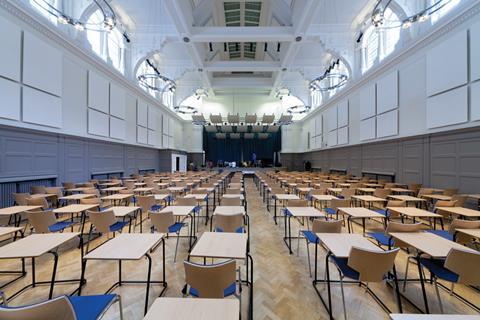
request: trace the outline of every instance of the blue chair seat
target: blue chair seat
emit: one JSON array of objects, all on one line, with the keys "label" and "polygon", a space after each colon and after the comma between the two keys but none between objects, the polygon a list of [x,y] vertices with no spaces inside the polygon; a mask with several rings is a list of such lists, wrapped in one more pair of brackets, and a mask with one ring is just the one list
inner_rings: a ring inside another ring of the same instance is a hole
[{"label": "blue chair seat", "polygon": [[103,312],[109,305],[113,303],[117,296],[116,294],[106,294],[104,295],[82,296],[69,296],[68,298],[74,309],[76,316],[78,320],[96,320]]},{"label": "blue chair seat", "polygon": [[428,269],[430,272],[438,278],[449,282],[454,282],[455,284],[458,280],[458,277],[459,278],[457,274],[449,270],[444,267],[445,260],[443,259],[442,259],[421,258],[420,261],[421,265]]},{"label": "blue chair seat", "polygon": [[61,221],[49,226],[48,228],[50,232],[55,232],[62,231],[66,228],[71,226],[72,224],[73,226],[73,222],[67,221]]},{"label": "blue chair seat", "polygon": [[168,227],[168,232],[171,233],[177,233],[184,225],[185,227],[185,223],[178,222]]},{"label": "blue chair seat", "polygon": [[454,241],[454,236],[451,234],[446,230],[427,230],[427,232],[432,233],[439,236],[451,241]]},{"label": "blue chair seat", "polygon": [[[235,282],[230,285],[230,286],[225,289],[224,290],[224,297],[227,297],[232,295],[235,294],[236,290],[236,284]],[[189,292],[192,296],[196,297],[200,296],[198,294],[198,290],[197,290],[194,288],[190,288]]]},{"label": "blue chair seat", "polygon": [[327,207],[326,209],[325,207],[325,212],[328,214],[333,215],[337,214],[337,211],[333,208]]},{"label": "blue chair seat", "polygon": [[309,230],[303,230],[301,231],[309,243],[316,243],[318,240],[318,238],[315,233]]},{"label": "blue chair seat", "polygon": [[[236,229],[235,232],[236,233],[244,233],[244,227],[240,227]],[[216,232],[223,232],[225,231],[221,228],[217,227],[215,229]]]},{"label": "blue chair seat", "polygon": [[121,230],[124,226],[128,224],[128,222],[119,221],[109,226],[111,232],[116,232]]},{"label": "blue chair seat", "polygon": [[373,210],[376,212],[388,218],[390,215],[388,211],[389,210],[383,209],[376,209],[378,210]]},{"label": "blue chair seat", "polygon": [[292,215],[289,210],[285,208],[284,210],[283,208],[283,214],[287,217],[291,217]]},{"label": "blue chair seat", "polygon": [[332,259],[341,271],[344,276],[355,280],[359,280],[359,278],[360,274],[356,271],[348,266],[348,258],[338,258],[332,255]]},{"label": "blue chair seat", "polygon": [[377,241],[380,245],[393,247],[394,246],[394,242],[392,238],[384,233],[382,232],[370,232],[372,233],[367,233],[368,235]]},{"label": "blue chair seat", "polygon": [[157,204],[152,206],[151,207],[151,211],[158,211],[163,208],[162,207],[162,206]]}]

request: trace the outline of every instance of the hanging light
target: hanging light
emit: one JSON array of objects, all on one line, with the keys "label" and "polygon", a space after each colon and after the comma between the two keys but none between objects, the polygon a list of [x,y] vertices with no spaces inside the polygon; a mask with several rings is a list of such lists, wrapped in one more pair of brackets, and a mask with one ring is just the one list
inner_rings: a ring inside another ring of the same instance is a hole
[{"label": "hanging light", "polygon": [[407,29],[411,27],[412,23],[413,22],[409,20],[405,20],[404,22],[403,20],[402,27],[403,29]]},{"label": "hanging light", "polygon": [[67,17],[63,15],[61,15],[57,17],[57,21],[61,24],[68,24],[69,22],[69,21]]},{"label": "hanging light", "polygon": [[116,22],[114,18],[110,16],[109,16],[104,19],[104,26],[105,30],[110,31],[114,29]]},{"label": "hanging light", "polygon": [[85,27],[82,22],[76,21],[78,22],[75,22],[73,26],[74,26],[75,29],[79,31],[83,31],[85,28]]},{"label": "hanging light", "polygon": [[381,8],[377,8],[373,13],[371,18],[372,22],[375,27],[379,27],[379,26],[383,25],[384,19],[384,14],[382,9]]}]

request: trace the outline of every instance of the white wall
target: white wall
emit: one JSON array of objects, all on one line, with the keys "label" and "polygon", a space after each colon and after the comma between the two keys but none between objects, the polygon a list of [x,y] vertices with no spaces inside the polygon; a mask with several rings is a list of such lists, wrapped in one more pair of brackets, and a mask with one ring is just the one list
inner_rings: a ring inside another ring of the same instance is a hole
[{"label": "white wall", "polygon": [[[282,148],[289,152],[302,152],[339,146],[340,129],[338,128],[336,145],[332,126],[335,122],[328,123],[338,107],[348,100],[348,124],[344,130],[348,130],[348,145],[405,137],[476,126],[480,126],[480,100],[478,92],[479,82],[480,49],[478,45],[480,34],[480,17],[478,13],[465,21],[441,27],[434,35],[421,40],[412,49],[403,51],[400,55],[387,58],[383,67],[378,69],[346,87],[325,105],[309,114],[303,122],[296,124],[303,129],[293,131],[294,136],[282,141]],[[292,148],[293,141],[306,139],[310,131],[310,148]],[[319,145],[313,137],[323,135],[324,145]],[[323,118],[322,132],[316,132],[316,124]]]},{"label": "white wall", "polygon": [[[52,40],[48,38],[48,32],[39,32],[35,28],[42,30],[40,25],[33,27],[0,9],[0,29],[6,45],[0,46],[0,92],[4,102],[0,108],[0,124],[97,139],[158,148],[174,148],[184,150],[183,138],[174,138],[174,131],[168,132],[169,138],[167,144],[163,144],[162,120],[164,116],[168,117],[172,127],[182,128],[182,120],[140,89],[121,82],[102,66],[90,62],[83,53],[71,47],[62,39]],[[100,65],[104,63],[98,58]]]}]

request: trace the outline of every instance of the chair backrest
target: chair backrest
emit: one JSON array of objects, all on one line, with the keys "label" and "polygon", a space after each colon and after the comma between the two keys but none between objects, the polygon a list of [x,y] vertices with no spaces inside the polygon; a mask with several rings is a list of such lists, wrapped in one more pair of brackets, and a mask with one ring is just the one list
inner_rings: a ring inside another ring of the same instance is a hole
[{"label": "chair backrest", "polygon": [[350,188],[346,188],[342,189],[341,195],[346,199],[350,200],[353,195],[355,195],[356,191],[356,189]]},{"label": "chair backrest", "polygon": [[110,231],[110,226],[117,222],[114,214],[113,210],[100,211],[93,211],[87,210],[87,214],[89,217],[91,222],[96,228],[99,232],[108,234]]},{"label": "chair backrest", "polygon": [[426,195],[433,194],[434,190],[431,188],[420,188],[418,191],[418,195],[419,197],[423,195]]},{"label": "chair backrest", "polygon": [[30,196],[30,194],[28,193],[13,193],[14,200],[16,205],[28,205],[28,201],[27,200]]},{"label": "chair backrest", "polygon": [[455,207],[456,205],[456,201],[452,200],[438,200],[435,204],[435,206],[434,211],[440,214],[442,214],[441,210],[437,209],[439,207]]},{"label": "chair backrest", "polygon": [[466,195],[462,195],[454,194],[456,195],[452,195],[452,201],[456,201],[455,206],[458,207],[462,207],[464,206],[466,201],[468,197]]},{"label": "chair backrest", "polygon": [[150,208],[157,203],[156,202],[154,195],[147,195],[145,196],[137,196],[137,205],[141,207],[143,212],[147,212],[152,209]]},{"label": "chair backrest", "polygon": [[359,280],[366,282],[379,282],[383,280],[385,274],[393,268],[395,259],[400,249],[396,248],[388,251],[372,251],[356,247],[352,247],[348,259],[348,266],[357,271],[360,275]]},{"label": "chair backrest", "polygon": [[181,206],[194,206],[198,203],[197,202],[195,198],[177,198],[176,201],[176,205]]},{"label": "chair backrest", "polygon": [[321,188],[317,189],[313,189],[310,191],[310,195],[323,195],[327,194],[327,192],[326,188]]},{"label": "chair backrest", "polygon": [[49,205],[47,201],[44,197],[36,197],[32,198],[27,198],[27,205],[36,206],[40,206],[45,210],[49,208]]},{"label": "chair backrest", "polygon": [[331,208],[336,209],[342,207],[350,207],[351,205],[351,200],[347,199],[332,199],[331,202]]},{"label": "chair backrest", "polygon": [[205,190],[194,189],[190,191],[192,192],[190,193],[195,194],[205,194],[208,192]]},{"label": "chair backrest", "polygon": [[56,214],[51,211],[30,211],[32,212],[28,212],[28,220],[29,222],[35,230],[36,233],[48,233],[50,232],[49,227],[57,222],[55,215]]},{"label": "chair backrest", "polygon": [[241,214],[227,215],[223,215],[219,214],[215,215],[215,227],[222,231],[223,232],[235,232],[240,228],[244,226],[244,218],[243,214],[239,213]]},{"label": "chair backrest", "polygon": [[455,273],[459,276],[458,282],[465,285],[469,285],[476,286],[480,285],[480,274],[478,271],[478,267],[480,264],[480,252],[475,252],[452,248],[447,256],[444,266]]},{"label": "chair backrest", "polygon": [[308,207],[308,201],[304,199],[292,199],[287,201],[287,206],[292,207]]},{"label": "chair backrest", "polygon": [[47,187],[45,188],[46,194],[54,194],[58,196],[56,197],[62,197],[63,195],[63,189],[60,187]]},{"label": "chair backrest", "polygon": [[418,183],[412,183],[408,184],[408,189],[414,191],[416,194],[418,191],[422,186],[422,184]]},{"label": "chair backrest", "polygon": [[229,188],[227,189],[226,190],[226,194],[239,194],[241,193],[241,189],[239,188]]},{"label": "chair backrest", "polygon": [[[407,223],[393,222],[389,222],[386,229],[386,233],[387,235],[392,232],[404,232],[406,233],[421,232],[423,228],[422,223]],[[400,248],[408,248],[411,247],[407,244],[395,238],[394,243],[395,247]]]},{"label": "chair backrest", "polygon": [[[480,220],[470,220],[458,219],[454,219],[451,223],[449,229],[449,233],[453,235],[456,231],[458,229],[480,229]],[[456,242],[462,243],[465,244],[471,242],[472,238],[472,237],[462,233],[457,233],[456,236]]]},{"label": "chair backrest", "polygon": [[443,195],[450,196],[456,195],[458,193],[458,189],[456,188],[448,188],[443,191]]},{"label": "chair backrest", "polygon": [[100,191],[98,189],[94,188],[87,188],[89,189],[84,189],[83,192],[85,194],[93,194],[97,197],[100,198]]},{"label": "chair backrest", "polygon": [[49,320],[53,319],[58,320],[77,320],[74,309],[69,300],[66,296],[60,296],[44,302],[21,307],[10,308],[2,307],[0,305],[0,319],[5,320],[15,320],[19,319],[26,320]]},{"label": "chair backrest", "polygon": [[374,196],[379,198],[386,199],[388,195],[392,194],[390,189],[375,189],[373,195]]},{"label": "chair backrest", "polygon": [[272,187],[271,194],[285,194],[285,190],[282,188],[276,187]]},{"label": "chair backrest", "polygon": [[151,222],[154,227],[158,232],[163,233],[168,233],[169,227],[173,225],[175,222],[173,212],[164,212],[160,213],[151,211],[148,211]]},{"label": "chair backrest", "polygon": [[[100,206],[101,205],[101,201],[100,199],[96,197],[91,197],[93,198],[88,198],[80,199],[80,204],[86,204],[91,205],[96,204]],[[94,211],[98,211],[98,206],[97,208],[91,210]]]},{"label": "chair backrest", "polygon": [[152,194],[170,194],[170,191],[167,189],[154,189],[153,191],[152,189]]},{"label": "chair backrest", "polygon": [[76,187],[75,184],[76,183],[70,182],[63,182],[62,185],[65,189],[74,189]]},{"label": "chair backrest", "polygon": [[386,189],[395,188],[396,186],[396,184],[394,183],[387,183],[389,182],[385,183],[384,188]]},{"label": "chair backrest", "polygon": [[34,194],[44,194],[46,193],[45,186],[31,186],[31,193]]},{"label": "chair backrest", "polygon": [[126,189],[134,189],[135,187],[135,182],[131,181],[124,181],[124,186],[128,188]]},{"label": "chair backrest", "polygon": [[314,219],[312,225],[312,231],[315,233],[341,233],[342,225],[343,221],[341,220],[328,220]]},{"label": "chair backrest", "polygon": [[241,200],[238,196],[238,198],[228,198],[222,197],[221,201],[221,205],[224,206],[241,206]]},{"label": "chair backrest", "polygon": [[186,261],[184,262],[186,282],[188,286],[196,289],[200,298],[224,298],[224,290],[237,280],[235,272],[236,268],[236,264],[234,260],[229,260],[224,262],[212,265],[202,265]]}]

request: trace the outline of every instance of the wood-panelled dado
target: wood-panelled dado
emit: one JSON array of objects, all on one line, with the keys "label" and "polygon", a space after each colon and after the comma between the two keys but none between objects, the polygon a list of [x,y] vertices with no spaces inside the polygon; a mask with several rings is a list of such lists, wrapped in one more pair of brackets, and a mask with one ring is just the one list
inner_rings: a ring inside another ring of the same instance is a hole
[{"label": "wood-panelled dado", "polygon": [[122,173],[126,175],[149,169],[160,170],[161,164],[161,154],[168,151],[117,143],[107,142],[93,139],[73,137],[59,134],[2,126],[0,130],[0,181],[4,182],[29,179],[33,180],[42,177],[56,178],[57,183],[65,181],[82,182],[90,179],[92,175],[106,173]]},{"label": "wood-panelled dado", "polygon": [[397,181],[408,183],[417,182],[440,188],[459,188],[460,192],[469,193],[477,192],[480,185],[480,129],[475,128],[448,132],[383,142],[365,144],[347,147],[330,149],[305,153],[290,153],[282,154],[282,165],[292,170],[302,170],[304,166],[304,161],[309,160],[314,168],[321,168],[324,172],[334,169],[347,170],[350,174],[361,175],[363,171],[394,173]]}]

